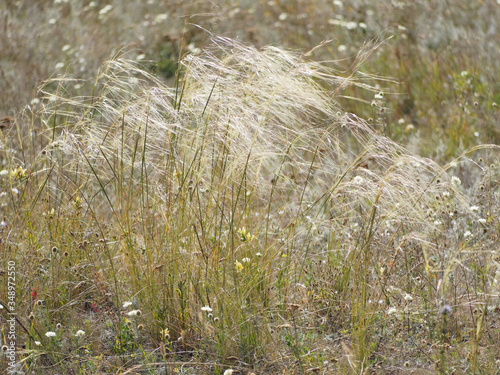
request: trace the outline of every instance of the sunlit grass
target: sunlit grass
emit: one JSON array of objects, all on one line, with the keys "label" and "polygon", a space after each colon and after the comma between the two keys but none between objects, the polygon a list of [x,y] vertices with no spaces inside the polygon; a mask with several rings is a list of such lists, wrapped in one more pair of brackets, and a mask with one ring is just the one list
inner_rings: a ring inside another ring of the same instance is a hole
[{"label": "sunlit grass", "polygon": [[[412,35],[427,24],[411,12],[422,11],[423,3],[399,8],[396,35],[379,43],[380,35],[360,50],[360,37],[388,21],[388,14],[351,20],[353,10],[337,0],[328,6],[338,11],[334,17],[313,7],[295,8],[270,2],[254,5],[254,12],[232,9],[230,26],[246,14],[261,14],[262,26],[276,18],[269,39],[291,32],[281,44],[290,45],[294,35],[310,52],[293,52],[274,46],[256,47],[223,36],[197,46],[187,24],[180,42],[161,52],[161,43],[149,50],[118,53],[97,70],[77,70],[82,63],[71,43],[61,49],[72,56],[53,67],[64,74],[44,82],[34,100],[12,119],[2,121],[1,156],[1,271],[15,260],[17,275],[17,353],[22,370],[49,373],[147,372],[188,373],[290,373],[441,372],[495,372],[498,364],[498,269],[498,150],[494,126],[497,113],[493,64],[480,67],[465,53],[454,61],[448,48],[437,54]],[[127,15],[118,3],[70,8],[70,14],[49,17],[53,28],[77,17],[102,24]],[[318,30],[299,14],[315,14],[343,36],[341,47],[336,40],[310,46]],[[150,26],[159,27],[171,18],[164,11],[154,15],[145,4],[134,16],[148,15]],[[44,4],[49,9],[64,13],[65,1]],[[147,61],[156,55],[169,61],[159,66]],[[7,294],[0,292],[0,300],[7,314]],[[18,17],[33,10],[20,7]],[[457,30],[464,27],[457,11]],[[299,25],[312,29],[305,35]],[[489,56],[477,55],[484,64]]]}]

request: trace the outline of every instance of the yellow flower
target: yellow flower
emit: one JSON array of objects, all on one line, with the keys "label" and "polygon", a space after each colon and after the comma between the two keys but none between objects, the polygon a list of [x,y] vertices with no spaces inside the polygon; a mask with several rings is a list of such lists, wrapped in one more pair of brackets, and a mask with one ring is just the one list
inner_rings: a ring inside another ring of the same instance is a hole
[{"label": "yellow flower", "polygon": [[15,178],[19,178],[20,179],[26,176],[27,172],[27,169],[24,169],[20,166],[18,166],[15,170],[11,171],[11,175]]},{"label": "yellow flower", "polygon": [[241,264],[239,261],[235,261],[235,265],[237,272],[240,272],[243,268],[242,262]]},{"label": "yellow flower", "polygon": [[77,195],[74,199],[74,206],[76,210],[77,208],[77,210],[82,208],[82,199],[78,196]]},{"label": "yellow flower", "polygon": [[245,227],[241,228],[239,228],[238,231],[239,237],[240,235],[240,239],[243,243],[244,242],[247,240],[247,232]]},{"label": "yellow flower", "polygon": [[241,227],[243,228],[239,228],[237,232],[238,232],[240,239],[240,241],[244,242],[246,241],[251,242],[256,237],[248,232],[247,231],[245,227]]},{"label": "yellow flower", "polygon": [[169,340],[170,338],[169,329],[167,328],[164,329],[159,331],[164,339]]}]

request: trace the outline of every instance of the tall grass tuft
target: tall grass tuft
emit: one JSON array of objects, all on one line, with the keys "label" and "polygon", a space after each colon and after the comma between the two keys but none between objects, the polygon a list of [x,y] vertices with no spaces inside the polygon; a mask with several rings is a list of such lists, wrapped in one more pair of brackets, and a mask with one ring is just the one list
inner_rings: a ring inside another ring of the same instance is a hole
[{"label": "tall grass tuft", "polygon": [[[42,129],[19,141],[18,150],[9,156],[11,171],[19,164],[29,171],[9,175],[8,183],[20,193],[13,197],[16,232],[8,241],[19,255],[28,254],[37,270],[23,288],[44,295],[48,315],[32,323],[40,332],[71,315],[94,340],[81,355],[90,357],[101,351],[115,355],[102,366],[131,366],[124,356],[134,352],[132,363],[139,366],[162,366],[180,359],[202,366],[208,363],[218,374],[228,367],[257,368],[273,372],[285,365],[301,374],[331,357],[317,353],[323,339],[333,334],[337,349],[344,353],[339,367],[360,374],[379,360],[384,335],[394,314],[407,317],[408,327],[421,321],[436,329],[437,340],[447,341],[449,318],[434,312],[451,303],[449,297],[459,289],[457,268],[468,263],[466,252],[483,241],[478,233],[476,242],[451,240],[469,229],[490,228],[470,202],[459,179],[429,159],[408,152],[361,118],[342,111],[335,99],[351,83],[324,64],[310,61],[305,55],[270,47],[259,49],[220,36],[199,53],[187,55],[181,62],[176,87],[169,87],[138,64],[119,56],[105,63],[98,73],[90,96],[75,97],[66,95],[74,81],[68,78],[49,82],[42,88],[43,110],[32,115],[30,126]],[[32,366],[56,365],[66,349],[55,348],[50,357],[28,354]],[[475,362],[482,330],[480,318],[471,355]],[[105,309],[110,313],[98,323],[93,318]],[[447,356],[439,352],[440,367]],[[486,259],[488,273],[493,263]],[[467,162],[468,154],[456,162]]]}]

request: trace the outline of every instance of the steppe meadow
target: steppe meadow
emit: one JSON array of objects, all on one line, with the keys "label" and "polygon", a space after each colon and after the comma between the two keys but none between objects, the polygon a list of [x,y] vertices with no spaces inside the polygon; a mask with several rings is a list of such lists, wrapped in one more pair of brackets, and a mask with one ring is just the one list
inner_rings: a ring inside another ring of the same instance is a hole
[{"label": "steppe meadow", "polygon": [[0,0],[0,321],[1,335],[0,372],[8,374],[282,374],[500,374],[500,0],[417,0],[413,1],[341,0]]}]

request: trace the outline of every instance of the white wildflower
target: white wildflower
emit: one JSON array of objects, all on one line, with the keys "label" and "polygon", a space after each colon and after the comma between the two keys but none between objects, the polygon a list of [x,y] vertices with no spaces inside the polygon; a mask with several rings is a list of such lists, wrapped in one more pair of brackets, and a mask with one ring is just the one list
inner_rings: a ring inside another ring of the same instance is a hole
[{"label": "white wildflower", "polygon": [[461,181],[458,177],[454,176],[452,176],[451,181],[451,183],[457,186],[460,186],[461,185]]},{"label": "white wildflower", "polygon": [[207,312],[211,312],[214,310],[209,306],[205,306],[200,309],[203,311]]},{"label": "white wildflower", "polygon": [[352,21],[345,23],[345,27],[349,30],[357,29],[358,25],[356,22]]},{"label": "white wildflower", "polygon": [[85,331],[81,330],[78,330],[75,334],[76,337],[83,337],[85,335]]},{"label": "white wildflower", "polygon": [[133,303],[129,301],[123,303],[123,308],[126,308],[132,306]]},{"label": "white wildflower", "polygon": [[113,7],[113,6],[108,4],[99,11],[99,15],[102,16],[103,16],[109,12]]},{"label": "white wildflower", "polygon": [[45,333],[45,336],[50,338],[51,337],[55,337],[56,335],[56,333],[51,331],[49,331]]},{"label": "white wildflower", "polygon": [[279,16],[279,20],[284,21],[287,19],[288,15],[285,13],[281,13]]},{"label": "white wildflower", "polygon": [[163,22],[168,19],[168,14],[164,13],[162,14],[160,14],[156,15],[153,23],[156,24],[158,24]]},{"label": "white wildflower", "polygon": [[355,178],[354,176],[353,183],[358,184],[362,184],[364,181],[364,179],[360,176],[356,176]]},{"label": "white wildflower", "polygon": [[412,301],[413,299],[413,298],[410,294],[406,293],[404,296],[404,299],[407,301]]},{"label": "white wildflower", "polygon": [[413,132],[415,130],[415,126],[412,124],[408,124],[405,128],[405,133]]}]

